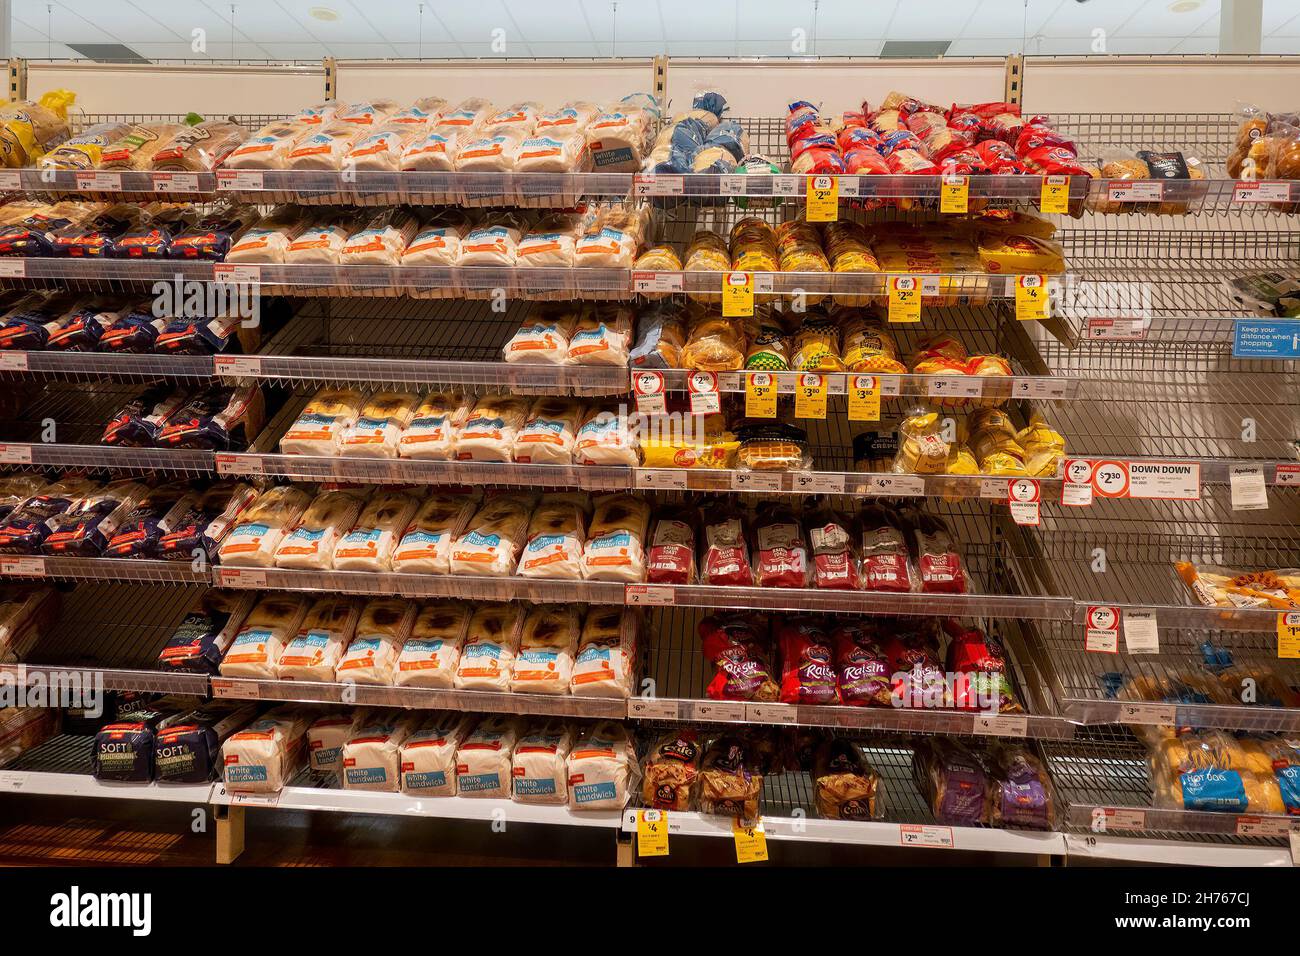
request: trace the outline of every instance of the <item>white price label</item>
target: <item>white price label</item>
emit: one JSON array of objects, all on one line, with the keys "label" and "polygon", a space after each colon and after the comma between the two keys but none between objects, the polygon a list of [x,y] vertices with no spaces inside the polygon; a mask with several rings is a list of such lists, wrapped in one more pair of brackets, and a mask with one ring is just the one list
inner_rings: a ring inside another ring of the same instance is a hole
[{"label": "white price label", "polygon": [[860,177],[855,175],[843,175],[837,177],[839,194],[840,198],[857,198],[861,197]]},{"label": "white price label", "polygon": [[900,497],[921,497],[925,495],[925,480],[923,476],[873,474],[868,479],[862,491],[863,495]]},{"label": "white price label", "polygon": [[24,774],[16,771],[10,772],[0,772],[0,792],[17,792],[22,790],[26,782],[26,778]]},{"label": "white price label", "polygon": [[254,356],[230,355],[232,356],[215,356],[213,360],[214,364],[214,374],[219,376],[236,377],[260,377],[262,370],[262,357]]},{"label": "white price label", "polygon": [[979,735],[1021,738],[1026,737],[1028,732],[1028,715],[977,715],[973,721],[972,733]]},{"label": "white price label", "polygon": [[1267,490],[1262,466],[1254,465],[1230,467],[1229,475],[1231,498],[1231,505],[1234,510],[1266,510],[1268,506]]},{"label": "white price label", "polygon": [[153,188],[160,193],[196,193],[199,188],[198,173],[152,173]]},{"label": "white price label", "polygon": [[220,453],[215,456],[216,472],[222,476],[260,476],[265,473],[263,460],[260,456],[234,453]]},{"label": "white price label", "polygon": [[807,177],[796,175],[781,174],[772,176],[772,195],[779,196],[797,197],[804,194],[804,185]]},{"label": "white price label", "polygon": [[261,279],[261,265],[244,265],[225,263],[216,263],[213,267],[213,281],[227,284],[236,283],[259,283]]},{"label": "white price label", "polygon": [[688,490],[688,469],[636,469],[634,476],[634,487],[639,489],[656,490]]},{"label": "white price label", "polygon": [[747,175],[723,175],[719,177],[719,194],[724,195],[745,195],[747,190],[747,182],[749,178]]},{"label": "white price label", "polygon": [[679,175],[651,174],[637,174],[633,176],[634,195],[639,197],[652,196],[681,196],[685,193],[683,176]]},{"label": "white price label", "polygon": [[1200,464],[1191,462],[1131,461],[1126,464],[1128,482],[1125,497],[1140,499],[1163,500],[1200,500]]},{"label": "white price label", "polygon": [[658,293],[668,294],[683,291],[683,275],[678,272],[633,272],[632,277],[632,291],[637,294]]},{"label": "white price label", "polygon": [[32,446],[28,444],[0,444],[0,464],[32,464]]},{"label": "white price label", "polygon": [[654,585],[634,585],[630,584],[625,586],[625,604],[633,606],[672,606],[675,602],[675,590],[672,586]]},{"label": "white price label", "polygon": [[21,189],[21,173],[17,170],[0,170],[0,191],[17,191]]},{"label": "white price label", "polygon": [[809,494],[844,494],[846,490],[846,475],[838,473],[796,472],[792,478],[793,491]]},{"label": "white price label", "polygon": [[1145,811],[1140,809],[1105,807],[1095,807],[1091,815],[1091,831],[1101,833],[1118,830],[1142,830],[1146,829]]},{"label": "white price label", "polygon": [[1294,487],[1300,486],[1300,465],[1283,463],[1277,465],[1275,471],[1274,482],[1277,486]]},{"label": "white price label", "polygon": [[983,393],[983,378],[979,376],[966,375],[956,376],[935,376],[928,379],[927,384],[927,396],[931,398],[943,399],[952,398],[980,398]]},{"label": "white price label", "polygon": [[1119,608],[1111,606],[1089,606],[1086,613],[1085,650],[1090,652],[1107,653],[1117,653],[1120,622]]},{"label": "white price label", "polygon": [[230,791],[230,800],[232,806],[273,808],[278,806],[281,796],[280,792],[266,794],[262,793],[253,793],[237,791]]},{"label": "white price label", "polygon": [[1280,837],[1287,836],[1291,831],[1290,819],[1284,817],[1278,818],[1273,818],[1249,815],[1238,816],[1236,822],[1236,835],[1241,836],[1264,837]]},{"label": "white price label", "polygon": [[29,368],[28,357],[26,352],[14,351],[0,351],[0,371],[9,371],[26,372]]},{"label": "white price label", "polygon": [[1153,610],[1125,610],[1122,621],[1125,647],[1126,652],[1130,654],[1159,654],[1159,641],[1157,615]]},{"label": "white price label", "polygon": [[701,721],[724,722],[743,722],[746,718],[746,705],[742,702],[708,701],[694,701],[692,709],[692,718]]},{"label": "white price label", "polygon": [[213,698],[232,698],[236,696],[236,683],[233,679],[219,678],[212,678],[210,682]]},{"label": "white price label", "polygon": [[983,478],[980,482],[980,498],[1001,501],[1006,501],[1009,496],[1008,486],[1010,482],[1006,478]]},{"label": "white price label", "polygon": [[1248,182],[1238,182],[1234,187],[1233,201],[1238,204],[1285,202],[1290,202],[1292,183],[1288,181],[1252,181]]},{"label": "white price label", "polygon": [[1038,526],[1041,520],[1040,506],[1041,490],[1038,481],[1031,479],[1013,479],[1008,484],[1008,495],[1010,514],[1017,525]]},{"label": "white price label", "polygon": [[265,588],[267,579],[265,570],[245,568],[217,568],[217,586],[222,587],[251,588]]},{"label": "white price label", "polygon": [[77,189],[91,191],[120,191],[122,187],[121,174],[116,172],[76,172],[75,177]]},{"label": "white price label", "polygon": [[900,826],[900,844],[906,846],[951,848],[955,846],[954,836],[952,828],[930,825],[915,825],[905,824]]},{"label": "white price label", "polygon": [[1119,722],[1149,725],[1173,725],[1176,721],[1176,705],[1151,702],[1125,702],[1120,705],[1119,714]]},{"label": "white price label", "polygon": [[12,576],[29,577],[45,577],[45,557],[5,556],[0,556],[0,574]]},{"label": "white price label", "polygon": [[1013,379],[1012,391],[1013,397],[1023,399],[1063,399],[1067,393],[1067,383],[1059,379],[1048,377],[1034,377],[1032,378],[1017,378]]},{"label": "white price label", "polygon": [[240,190],[262,190],[264,182],[263,172],[259,171],[225,170],[218,170],[217,175],[217,184],[219,189]]},{"label": "white price label", "polygon": [[784,489],[784,473],[748,472],[735,471],[731,473],[731,490],[742,492],[779,492]]},{"label": "white price label", "polygon": [[1077,507],[1090,506],[1093,501],[1093,488],[1091,484],[1075,484],[1066,482],[1062,486],[1062,496],[1061,501],[1062,505]]},{"label": "white price label", "polygon": [[679,716],[678,702],[671,700],[660,700],[655,698],[639,697],[633,697],[628,700],[628,717],[634,719],[661,720],[677,720]]},{"label": "white price label", "polygon": [[26,275],[26,264],[24,260],[20,258],[12,259],[0,259],[0,278],[24,278]]},{"label": "white price label", "polygon": [[1089,339],[1100,340],[1137,341],[1145,339],[1147,334],[1147,320],[1137,317],[1089,317],[1086,322],[1086,335]]},{"label": "white price label", "polygon": [[792,725],[798,723],[798,710],[796,706],[787,704],[757,703],[748,703],[745,708],[747,721],[754,722],[772,724]]},{"label": "white price label", "polygon": [[1149,202],[1162,200],[1164,195],[1164,183],[1158,180],[1127,180],[1129,181],[1110,182],[1108,188],[1108,199],[1112,202]]}]

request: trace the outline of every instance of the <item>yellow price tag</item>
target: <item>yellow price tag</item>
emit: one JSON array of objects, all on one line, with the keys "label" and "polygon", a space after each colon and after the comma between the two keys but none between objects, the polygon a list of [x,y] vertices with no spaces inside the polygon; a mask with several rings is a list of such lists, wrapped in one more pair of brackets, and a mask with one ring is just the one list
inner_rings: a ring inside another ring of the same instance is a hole
[{"label": "yellow price tag", "polygon": [[733,833],[738,863],[763,862],[768,860],[765,832],[761,820],[747,826],[738,818],[733,825]]},{"label": "yellow price tag", "polygon": [[888,323],[919,323],[921,318],[921,289],[919,280],[913,276],[895,276],[888,279]]},{"label": "yellow price tag", "polygon": [[1042,321],[1048,319],[1048,295],[1045,276],[1040,275],[1022,275],[1015,278],[1016,317],[1018,321]]},{"label": "yellow price tag", "polygon": [[795,397],[795,417],[806,419],[825,419],[827,415],[827,402],[828,384],[825,376],[815,373],[803,373],[798,380]]},{"label": "yellow price tag", "polygon": [[834,176],[819,175],[807,177],[806,210],[806,219],[810,222],[835,222],[839,217],[839,200],[838,179]]},{"label": "yellow price tag", "polygon": [[669,834],[667,816],[665,811],[651,809],[637,810],[637,855],[643,857],[669,856],[668,840]]},{"label": "yellow price tag", "polygon": [[849,421],[879,421],[881,408],[880,382],[878,378],[868,375],[855,375],[850,378],[848,393],[847,414]]},{"label": "yellow price tag", "polygon": [[940,201],[940,212],[947,214],[967,214],[969,205],[969,180],[967,176],[959,175],[944,175],[941,180]]},{"label": "yellow price tag", "polygon": [[754,287],[753,274],[744,272],[723,272],[722,291],[722,313],[724,317],[748,317],[754,315]]},{"label": "yellow price tag", "polygon": [[1300,612],[1283,612],[1278,615],[1277,623],[1278,657],[1282,659],[1300,659]]},{"label": "yellow price tag", "polygon": [[777,413],[777,389],[775,376],[766,372],[751,372],[745,376],[745,416],[751,418],[775,418]]},{"label": "yellow price tag", "polygon": [[1040,196],[1040,209],[1043,213],[1066,214],[1069,210],[1069,203],[1070,181],[1068,176],[1062,175],[1049,175],[1042,177],[1042,182]]}]

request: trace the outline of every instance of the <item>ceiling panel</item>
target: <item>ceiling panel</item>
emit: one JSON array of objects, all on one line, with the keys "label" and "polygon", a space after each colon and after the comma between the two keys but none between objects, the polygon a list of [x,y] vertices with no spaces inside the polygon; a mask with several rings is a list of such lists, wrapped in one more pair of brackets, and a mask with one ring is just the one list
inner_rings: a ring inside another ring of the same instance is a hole
[{"label": "ceiling panel", "polygon": [[[585,24],[583,7],[580,0],[547,0],[543,3],[530,0],[509,0],[505,4],[505,10],[530,43],[541,41],[587,42],[593,40],[592,33]],[[611,14],[607,6],[601,21],[603,33],[597,36],[607,37]]]},{"label": "ceiling panel", "polygon": [[1120,35],[1126,38],[1149,36],[1165,36],[1182,37],[1192,34],[1204,24],[1207,18],[1218,15],[1220,8],[1219,0],[1205,0],[1196,9],[1185,12],[1174,12],[1169,9],[1169,0],[1148,0],[1120,27]]},{"label": "ceiling panel", "polygon": [[614,34],[616,21],[621,53],[623,40],[646,42],[663,39],[663,17],[656,0],[646,0],[638,3],[620,2],[616,18],[609,0],[580,0],[591,31],[597,39],[607,40]]},{"label": "ceiling panel", "polygon": [[[963,28],[981,6],[981,0],[947,0],[940,9],[921,3],[904,3],[899,5],[889,25],[889,40],[950,40],[963,33]],[[1015,16],[1012,33],[1002,33],[1001,36],[1020,35],[1020,17]]]},{"label": "ceiling panel", "polygon": [[[736,0],[662,0],[658,0],[668,38],[672,40],[719,44],[724,49],[735,39],[737,27]],[[623,10],[620,4],[620,19]]]},{"label": "ceiling panel", "polygon": [[[371,15],[392,20],[399,11],[409,15],[402,17],[414,25],[414,5],[408,8],[405,4],[370,4],[365,15],[346,0],[260,0],[256,5],[236,5],[235,22],[240,27],[245,26],[244,14],[270,6],[278,7],[298,23],[300,32],[306,32],[308,36],[329,44],[335,41],[381,42],[385,37],[369,23]],[[322,20],[311,16],[310,10],[317,7],[337,13],[337,20]],[[221,0],[210,0],[220,10]]]},{"label": "ceiling panel", "polygon": [[1142,0],[1136,3],[1132,0],[1090,0],[1086,3],[1079,3],[1074,0],[1050,0],[1054,8],[1050,16],[1040,26],[1037,31],[1047,36],[1066,38],[1091,37],[1093,29],[1101,29],[1112,35],[1132,16]]},{"label": "ceiling panel", "polygon": [[47,13],[47,3],[23,0],[13,4],[13,15],[44,33],[49,32],[51,22],[53,37],[59,40],[68,40],[74,42],[122,42],[120,38],[103,27],[109,24],[101,17],[96,17],[89,21],[75,11],[58,4],[52,5],[52,9]]},{"label": "ceiling panel", "polygon": [[[857,0],[821,0],[817,13],[818,37],[830,40],[860,38],[879,39],[883,37],[898,5],[897,0],[872,0],[868,3]],[[792,3],[791,6],[804,6],[810,11],[807,19],[811,20],[811,4]]]},{"label": "ceiling panel", "polygon": [[[1048,18],[1063,4],[1075,5],[1074,0],[1029,0],[1028,5],[1020,0],[983,0],[977,10],[970,16],[961,32],[961,37],[982,39],[1019,38],[1023,35],[1031,36],[1040,31]],[[938,13],[935,19],[942,19],[944,14]],[[932,14],[937,9],[930,6]],[[1103,0],[1091,0],[1092,4]]]}]

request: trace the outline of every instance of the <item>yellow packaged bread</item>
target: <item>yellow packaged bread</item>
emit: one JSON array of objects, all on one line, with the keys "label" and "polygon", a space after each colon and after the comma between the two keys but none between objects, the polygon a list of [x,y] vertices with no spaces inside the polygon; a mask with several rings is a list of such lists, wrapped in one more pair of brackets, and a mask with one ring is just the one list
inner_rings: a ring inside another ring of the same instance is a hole
[{"label": "yellow packaged bread", "polygon": [[893,338],[880,322],[860,317],[852,317],[844,325],[842,331],[843,364],[847,371],[861,373],[904,374],[907,370],[905,365],[899,360],[897,346]]},{"label": "yellow packaged bread", "polygon": [[690,324],[686,343],[681,352],[682,368],[694,371],[722,371],[739,370],[743,366],[746,353],[743,325],[735,320],[723,317],[718,313],[709,313]]},{"label": "yellow packaged bread", "polygon": [[838,326],[829,316],[811,315],[806,318],[795,336],[793,346],[794,351],[790,363],[792,370],[801,372],[844,371],[844,364],[840,356],[840,339]]},{"label": "yellow packaged bread", "polygon": [[717,413],[703,416],[690,416],[695,425],[692,434],[683,434],[678,430],[650,428],[642,437],[641,444],[644,468],[734,468],[739,443],[735,434],[727,430],[723,416]]},{"label": "yellow packaged bread", "polygon": [[969,447],[963,444],[951,446],[945,470],[948,475],[977,475],[981,473],[974,456]]},{"label": "yellow packaged bread", "polygon": [[656,271],[682,271],[682,263],[675,251],[668,245],[655,245],[645,250],[636,260],[633,266],[633,270]]},{"label": "yellow packaged bread", "polygon": [[941,417],[938,412],[922,407],[918,407],[910,410],[898,426],[899,446],[894,465],[894,472],[913,474],[943,474],[946,470],[950,454],[950,444],[943,438]]},{"label": "yellow packaged bread", "polygon": [[50,91],[42,95],[39,101],[21,101],[0,105],[0,160],[6,168],[17,168],[33,165],[46,152],[68,138],[67,110],[77,98],[71,91],[61,89]]},{"label": "yellow packaged bread", "polygon": [[979,255],[984,271],[992,273],[1033,274],[1055,275],[1065,271],[1063,247],[1054,241],[1030,236],[1007,235],[985,232],[979,236]]}]

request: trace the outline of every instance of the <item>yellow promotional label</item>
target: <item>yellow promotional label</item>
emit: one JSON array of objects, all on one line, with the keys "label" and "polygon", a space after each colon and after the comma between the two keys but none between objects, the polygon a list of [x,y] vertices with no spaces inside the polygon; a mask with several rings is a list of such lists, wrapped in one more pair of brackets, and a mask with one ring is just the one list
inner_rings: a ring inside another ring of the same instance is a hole
[{"label": "yellow promotional label", "polygon": [[646,857],[669,856],[667,812],[645,808],[637,811],[637,856]]},{"label": "yellow promotional label", "polygon": [[853,375],[850,380],[848,391],[847,416],[850,421],[879,421],[881,410],[880,380],[871,375]]},{"label": "yellow promotional label", "polygon": [[754,283],[752,273],[738,272],[723,273],[722,282],[722,313],[724,317],[748,317],[754,315]]},{"label": "yellow promotional label", "polygon": [[796,386],[795,401],[795,417],[807,419],[825,419],[827,415],[827,398],[828,384],[825,376],[814,373],[805,373],[800,375]]},{"label": "yellow promotional label", "polygon": [[752,372],[745,375],[745,416],[751,418],[775,418],[777,411],[777,383],[774,375],[766,372]]},{"label": "yellow promotional label", "polygon": [[897,276],[889,278],[888,295],[888,322],[893,323],[918,323],[921,319],[921,283],[915,276]]},{"label": "yellow promotional label", "polygon": [[761,820],[751,826],[746,826],[740,820],[736,820],[733,826],[733,833],[738,863],[762,862],[768,860],[768,856],[765,833]]},{"label": "yellow promotional label", "polygon": [[969,197],[969,182],[968,177],[955,175],[944,175],[941,181],[940,196],[940,212],[947,214],[964,214],[968,213]]},{"label": "yellow promotional label", "polygon": [[1283,612],[1278,615],[1277,622],[1277,637],[1278,649],[1277,656],[1281,659],[1300,659],[1300,612]]},{"label": "yellow promotional label", "polygon": [[833,176],[820,175],[807,177],[806,216],[808,222],[833,222],[838,219],[839,207],[839,199],[838,178]]},{"label": "yellow promotional label", "polygon": [[1016,318],[1020,321],[1041,321],[1048,318],[1048,295],[1045,277],[1041,275],[1025,275],[1016,277],[1015,297],[1016,307]]},{"label": "yellow promotional label", "polygon": [[1040,209],[1042,213],[1065,214],[1069,212],[1069,177],[1062,175],[1049,175],[1042,178],[1040,198]]}]

